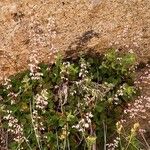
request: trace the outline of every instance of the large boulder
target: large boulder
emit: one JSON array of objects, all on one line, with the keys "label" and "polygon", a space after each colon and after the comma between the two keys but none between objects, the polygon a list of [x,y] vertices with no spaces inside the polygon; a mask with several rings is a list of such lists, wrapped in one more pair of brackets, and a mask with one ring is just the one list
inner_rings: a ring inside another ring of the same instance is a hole
[{"label": "large boulder", "polygon": [[0,1],[0,62],[1,78],[6,75],[10,75],[19,70],[26,68],[28,63],[30,53],[35,49],[38,53],[40,61],[48,61],[52,58],[50,54],[57,50],[64,52],[65,50],[69,51],[84,50],[89,48],[99,50],[101,51],[111,47],[126,50],[133,50],[138,56],[139,60],[145,60],[149,57],[150,37],[150,0],[75,0],[43,0],[39,1],[31,0],[18,0],[20,1],[12,0]]}]

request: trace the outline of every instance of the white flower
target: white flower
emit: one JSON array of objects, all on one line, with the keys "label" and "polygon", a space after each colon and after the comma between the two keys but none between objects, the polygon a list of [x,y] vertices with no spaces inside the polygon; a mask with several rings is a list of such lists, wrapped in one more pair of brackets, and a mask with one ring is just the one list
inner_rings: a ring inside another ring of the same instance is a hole
[{"label": "white flower", "polygon": [[78,125],[77,123],[76,128],[79,129],[79,124]]},{"label": "white flower", "polygon": [[93,116],[94,115],[90,112],[89,111],[88,115],[91,119]]},{"label": "white flower", "polygon": [[85,123],[84,126],[85,128],[89,128],[89,124],[87,123]]}]

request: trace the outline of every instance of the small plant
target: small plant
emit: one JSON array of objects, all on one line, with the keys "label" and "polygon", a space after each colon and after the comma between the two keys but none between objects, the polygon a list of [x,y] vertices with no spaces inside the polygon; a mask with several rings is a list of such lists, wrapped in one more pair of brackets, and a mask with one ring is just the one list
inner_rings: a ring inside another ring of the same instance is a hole
[{"label": "small plant", "polygon": [[62,150],[91,149],[95,150],[103,147],[106,148],[107,141],[110,141],[117,129],[116,124],[120,118],[123,111],[127,103],[131,101],[136,93],[136,89],[134,86],[134,70],[135,56],[132,54],[125,54],[112,50],[104,55],[94,56],[87,54],[81,55],[74,59],[63,59],[59,56],[54,64],[50,65],[42,63],[36,67],[36,77],[38,74],[38,78],[34,78],[34,70],[30,71],[28,70],[11,77],[4,82],[0,89],[0,94],[1,98],[0,103],[1,108],[0,112],[3,118],[2,123],[3,128],[8,132],[9,136],[7,143],[8,143],[8,149],[15,150],[24,149],[37,150],[35,149],[44,150]]}]

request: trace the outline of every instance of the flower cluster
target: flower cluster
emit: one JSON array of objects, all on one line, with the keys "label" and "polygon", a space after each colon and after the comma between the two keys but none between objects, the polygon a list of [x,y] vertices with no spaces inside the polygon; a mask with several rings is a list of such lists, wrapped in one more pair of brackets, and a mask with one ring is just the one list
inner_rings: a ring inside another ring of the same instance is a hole
[{"label": "flower cluster", "polygon": [[[146,108],[148,108],[149,110],[150,106],[150,97],[145,96],[141,96],[139,97],[137,98],[139,99],[136,99],[133,105],[129,104],[128,105],[128,109],[125,109],[124,112],[126,115],[128,113],[130,118],[138,118],[136,117],[140,118],[139,117],[143,119],[146,119],[145,112],[146,112]],[[143,105],[143,101],[147,102],[145,103],[147,104]]]},{"label": "flower cluster", "polygon": [[51,57],[55,55],[58,52],[52,43],[52,41],[56,36],[56,31],[54,30],[55,26],[55,22],[54,18],[50,17],[46,20],[43,21],[45,21],[44,24],[39,20],[38,16],[32,16],[31,21],[28,28],[29,28],[29,35],[30,43],[30,47],[29,47],[31,50],[30,54],[29,59],[30,75],[33,80],[38,80],[43,75],[40,73],[40,69],[38,65],[39,63],[39,58],[41,58],[41,54],[39,53],[42,48],[44,48],[48,49],[47,57],[51,60]]},{"label": "flower cluster", "polygon": [[77,125],[73,125],[72,128],[76,128],[79,132],[85,132],[85,130],[90,128],[91,126],[91,119],[93,116],[91,112],[87,112],[83,118],[81,119]]},{"label": "flower cluster", "polygon": [[[20,91],[17,93],[13,93],[15,92],[10,91],[7,96],[10,98],[11,102],[11,104],[15,104],[16,103],[16,99],[20,92]],[[3,85],[5,86],[7,90],[11,89],[12,88],[12,84],[10,82],[12,81],[8,78],[5,78],[4,81]]]},{"label": "flower cluster", "polygon": [[[133,104],[128,104],[128,108],[124,110],[124,113],[130,115],[128,116],[132,119],[135,118],[141,119],[139,118],[143,119],[147,119],[149,123],[149,116],[147,112],[149,111],[150,105],[150,100],[149,93],[144,93],[146,94],[143,94],[136,99]],[[150,73],[150,67],[147,63],[146,68],[147,66],[147,70],[142,73],[142,74],[137,80],[136,82],[135,80],[135,83],[137,86],[138,87],[142,90],[146,89],[145,90],[145,91],[149,90]],[[143,85],[144,84],[143,88],[141,85]]]},{"label": "flower cluster", "polygon": [[61,77],[61,80],[66,81],[68,81],[69,69],[70,65],[71,66],[70,62],[63,62],[60,73]]},{"label": "flower cluster", "polygon": [[113,141],[112,143],[106,144],[107,148],[107,150],[116,150],[116,147],[117,149],[119,144],[120,138],[118,137],[116,137]]},{"label": "flower cluster", "polygon": [[48,100],[47,102],[48,98],[48,94],[47,90],[43,89],[40,96],[40,94],[37,94],[35,97],[35,105],[36,109],[39,109],[43,111],[44,113],[45,111],[45,109],[48,104]]},{"label": "flower cluster", "polygon": [[[42,119],[38,112],[38,110],[40,110],[44,113],[46,112],[45,108],[47,107],[48,103],[48,94],[47,89],[43,89],[40,94],[36,94],[35,98],[34,96],[35,104],[35,108],[32,113],[32,121],[34,128],[35,132],[41,131],[45,130],[45,127],[44,127]],[[37,133],[36,133],[37,135],[39,134]]]},{"label": "flower cluster", "polygon": [[81,58],[80,61],[80,68],[79,77],[82,77],[83,79],[86,78],[86,77],[88,73],[87,67],[89,67],[89,64],[85,62],[85,60]]},{"label": "flower cluster", "polygon": [[36,136],[40,136],[38,135],[39,133],[39,131],[44,131],[45,129],[42,121],[41,120],[41,115],[40,117],[37,110],[34,110],[32,113],[32,119],[33,123],[32,121],[34,129],[36,133]]},{"label": "flower cluster", "polygon": [[39,16],[32,16],[31,21],[31,23],[29,25],[29,33],[30,45],[31,53],[34,50],[40,55],[39,58],[43,57],[40,53],[43,49],[43,48],[48,51],[44,53],[47,53],[46,57],[50,60],[50,64],[51,63],[53,62],[52,57],[56,56],[55,55],[58,51],[54,45],[53,42],[54,38],[55,40],[56,34],[55,25],[55,21],[53,17],[50,17],[44,20],[44,24],[38,17]]},{"label": "flower cluster", "polygon": [[17,117],[16,119],[12,114],[12,111],[8,110],[7,109],[7,114],[8,115],[4,116],[4,119],[8,121],[8,125],[9,129],[8,127],[8,132],[10,132],[15,135],[14,140],[14,141],[19,142],[17,143],[23,142],[24,138],[23,131],[23,126],[19,124],[18,119],[17,121]]},{"label": "flower cluster", "polygon": [[40,67],[38,66],[39,62],[37,59],[37,53],[35,50],[33,51],[32,52],[30,55],[29,59],[30,63],[28,64],[30,69],[30,75],[32,80],[39,80],[41,77],[42,76],[44,75],[41,73],[40,72]]},{"label": "flower cluster", "polygon": [[115,95],[114,96],[113,101],[114,99],[114,104],[118,105],[119,101],[119,96],[123,96],[125,94],[123,92],[125,88],[125,85],[124,84],[120,86],[118,90],[117,90]]},{"label": "flower cluster", "polygon": [[4,78],[3,84],[6,88],[7,90],[11,88],[12,86],[10,83],[11,80],[8,78]]},{"label": "flower cluster", "polygon": [[67,138],[70,133],[67,128],[67,125],[64,125],[63,129],[62,127],[62,132],[60,136],[58,137],[62,140],[63,140]]}]

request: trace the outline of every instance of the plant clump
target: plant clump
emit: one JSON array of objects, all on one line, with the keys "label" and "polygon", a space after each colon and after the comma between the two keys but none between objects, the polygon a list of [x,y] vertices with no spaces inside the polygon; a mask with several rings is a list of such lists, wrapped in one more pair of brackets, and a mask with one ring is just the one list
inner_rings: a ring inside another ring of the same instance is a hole
[{"label": "plant clump", "polygon": [[[29,70],[20,73],[7,79],[0,87],[0,112],[2,116],[2,126],[9,136],[7,140],[8,148],[14,150],[25,149],[36,150],[34,149],[45,150],[75,150],[79,149],[82,150],[86,149],[93,150],[107,147],[107,142],[111,142],[111,138],[120,131],[118,121],[121,117],[122,113],[128,102],[130,102],[136,94],[136,87],[134,86],[135,58],[134,54],[129,53],[125,54],[114,50],[110,50],[104,55],[97,55],[81,54],[75,59],[62,59],[59,55],[54,64],[51,65],[43,63],[38,64],[38,77],[34,78],[34,72]],[[128,148],[133,148],[132,144],[127,144]],[[122,148],[118,143],[117,148],[120,149]],[[126,145],[126,140],[122,144]]]}]

